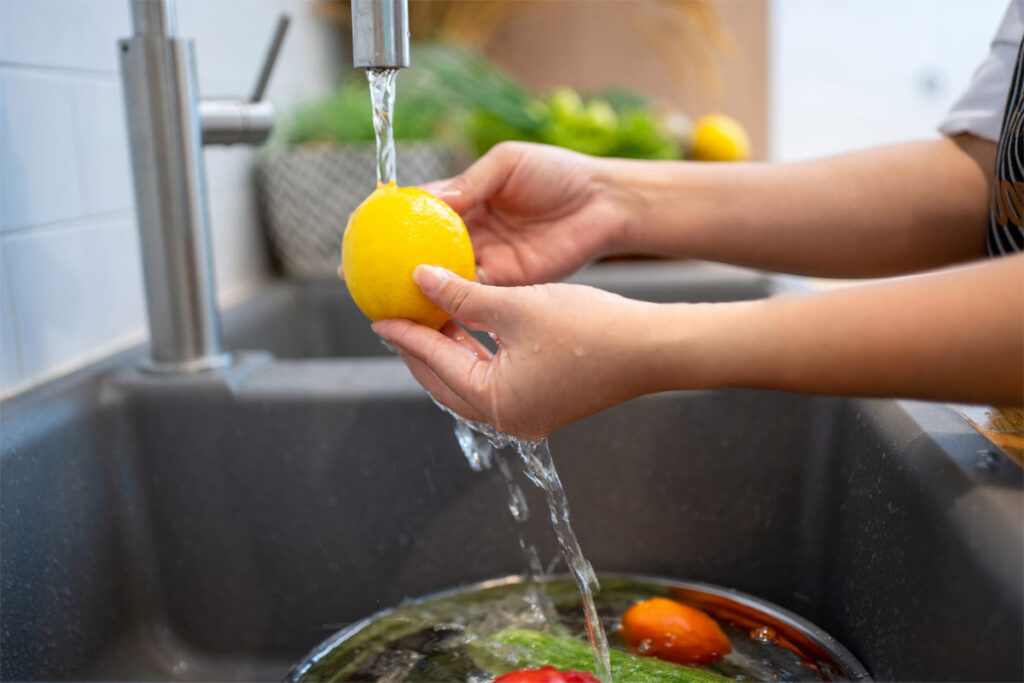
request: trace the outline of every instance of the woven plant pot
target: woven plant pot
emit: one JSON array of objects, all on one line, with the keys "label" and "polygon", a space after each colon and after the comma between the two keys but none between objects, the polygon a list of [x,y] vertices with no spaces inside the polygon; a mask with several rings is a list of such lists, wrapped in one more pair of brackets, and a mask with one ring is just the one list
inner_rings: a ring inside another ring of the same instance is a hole
[{"label": "woven plant pot", "polygon": [[[352,144],[297,147],[269,152],[258,161],[256,168],[256,184],[262,221],[275,260],[284,274],[299,277],[334,276],[340,263],[341,239],[350,214],[376,186],[376,153],[374,144]],[[397,179],[400,185],[414,185],[452,175],[451,155],[444,145],[431,142],[398,142],[396,146]]]}]

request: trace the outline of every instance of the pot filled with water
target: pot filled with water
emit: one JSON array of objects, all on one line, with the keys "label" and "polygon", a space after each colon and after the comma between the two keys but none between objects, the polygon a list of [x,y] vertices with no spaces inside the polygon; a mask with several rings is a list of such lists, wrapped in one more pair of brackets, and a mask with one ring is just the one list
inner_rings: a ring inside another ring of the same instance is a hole
[{"label": "pot filled with water", "polygon": [[[483,582],[406,602],[342,629],[300,662],[290,674],[289,681],[471,681],[483,683],[514,670],[552,667],[558,670],[593,671],[594,652],[588,643],[587,616],[574,583],[565,576],[539,582],[512,577]],[[710,683],[727,680],[774,681],[868,680],[867,671],[845,648],[819,628],[791,612],[739,592],[705,584],[618,574],[601,575],[601,588],[595,599],[597,616],[608,636],[611,674],[614,680]],[[711,617],[725,639],[724,651],[693,640],[684,644],[685,634],[675,644],[679,656],[671,655],[672,643],[657,637],[657,628],[639,641],[631,637],[628,611],[657,603],[687,606]]]}]

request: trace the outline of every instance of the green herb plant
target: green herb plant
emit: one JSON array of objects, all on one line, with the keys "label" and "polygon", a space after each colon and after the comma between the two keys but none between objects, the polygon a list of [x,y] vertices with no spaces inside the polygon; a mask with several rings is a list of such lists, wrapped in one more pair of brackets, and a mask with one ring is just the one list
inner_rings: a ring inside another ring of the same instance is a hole
[{"label": "green herb plant", "polygon": [[[504,140],[538,141],[593,155],[648,159],[680,159],[680,147],[645,97],[627,90],[612,90],[586,97],[569,88],[559,88],[541,98],[533,97],[525,88],[480,54],[453,44],[434,44],[415,48],[411,68],[402,71],[398,76],[393,128],[396,141],[442,139],[450,144],[468,146],[478,156]],[[332,95],[299,107],[290,118],[283,137],[287,145],[372,142],[374,138],[369,90],[361,74],[347,81]]]}]

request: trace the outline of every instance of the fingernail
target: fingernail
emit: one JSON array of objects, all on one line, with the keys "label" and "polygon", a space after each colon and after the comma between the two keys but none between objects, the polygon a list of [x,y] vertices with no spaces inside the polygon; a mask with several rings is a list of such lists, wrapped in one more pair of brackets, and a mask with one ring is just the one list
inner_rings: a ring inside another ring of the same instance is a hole
[{"label": "fingernail", "polygon": [[461,195],[461,191],[456,187],[451,184],[449,184],[435,188],[431,190],[436,196],[442,199],[457,197]]},{"label": "fingernail", "polygon": [[462,192],[456,189],[444,189],[437,193],[436,195],[439,199],[448,204],[452,204],[461,198]]},{"label": "fingernail", "polygon": [[416,267],[413,273],[413,278],[416,283],[424,294],[430,297],[437,295],[444,287],[447,282],[453,275],[450,271],[439,267],[423,264]]},{"label": "fingernail", "polygon": [[443,200],[447,198],[453,198],[458,196],[462,193],[450,184],[442,181],[434,181],[436,182],[425,183],[419,187],[425,191]]},{"label": "fingernail", "polygon": [[489,280],[485,271],[481,266],[476,266],[476,280],[480,283],[485,285],[490,284]]}]

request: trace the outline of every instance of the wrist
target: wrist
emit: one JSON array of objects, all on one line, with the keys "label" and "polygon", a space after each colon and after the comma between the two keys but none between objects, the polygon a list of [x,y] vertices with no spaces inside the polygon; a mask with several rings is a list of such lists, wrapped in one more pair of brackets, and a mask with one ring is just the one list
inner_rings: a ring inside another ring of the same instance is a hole
[{"label": "wrist", "polygon": [[702,303],[656,304],[655,318],[651,323],[646,353],[649,365],[645,373],[650,379],[651,391],[694,390],[744,386],[758,386],[757,369],[762,356],[754,326],[762,301],[742,301],[722,303]]},{"label": "wrist", "polygon": [[645,163],[628,160],[607,158],[595,158],[593,177],[595,196],[607,204],[607,209],[612,215],[608,232],[604,240],[604,255],[643,253],[642,242],[638,237],[642,231],[641,226],[649,225],[651,217],[650,202],[653,197],[644,185],[642,178]]}]

